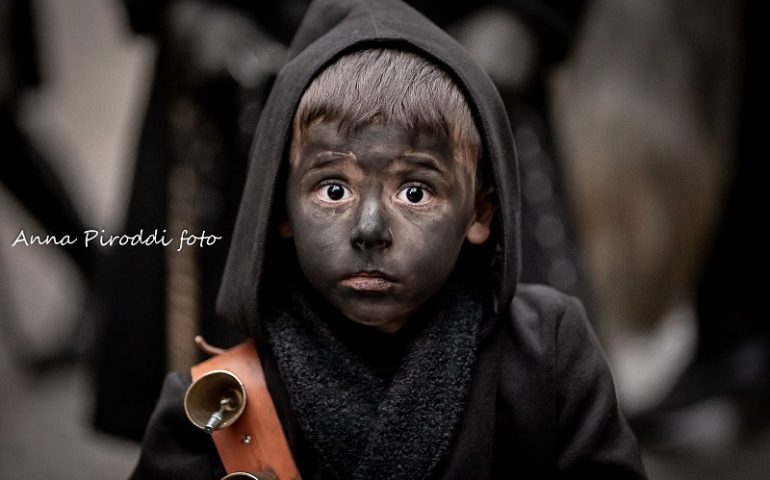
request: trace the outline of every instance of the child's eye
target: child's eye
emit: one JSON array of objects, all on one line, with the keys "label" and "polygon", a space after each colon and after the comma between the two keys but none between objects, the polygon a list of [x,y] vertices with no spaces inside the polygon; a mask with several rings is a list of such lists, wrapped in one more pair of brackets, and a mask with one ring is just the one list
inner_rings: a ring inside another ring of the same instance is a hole
[{"label": "child's eye", "polygon": [[397,197],[399,200],[408,204],[418,205],[427,203],[432,197],[432,195],[426,187],[415,185],[409,185],[398,192]]},{"label": "child's eye", "polygon": [[351,192],[344,186],[338,183],[329,183],[323,185],[317,190],[317,194],[321,200],[328,202],[339,202],[345,200],[351,196]]}]

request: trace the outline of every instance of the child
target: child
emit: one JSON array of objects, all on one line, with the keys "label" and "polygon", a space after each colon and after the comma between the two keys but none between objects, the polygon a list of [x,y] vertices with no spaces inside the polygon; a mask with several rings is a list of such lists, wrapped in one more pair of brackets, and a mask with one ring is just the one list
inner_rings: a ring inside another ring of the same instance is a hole
[{"label": "child", "polygon": [[[608,478],[645,478],[635,440],[618,411],[611,376],[578,301],[545,287],[518,285],[518,191],[514,145],[502,103],[486,74],[444,33],[400,1],[322,1],[311,6],[292,47],[294,55],[276,81],[257,130],[250,169],[219,299],[219,312],[253,337],[263,366],[265,378],[296,466],[304,479],[399,479],[578,478],[595,473]],[[191,377],[177,373],[169,376],[145,437],[143,452],[133,478],[219,478],[226,475],[211,439],[186,420],[182,400]]]}]

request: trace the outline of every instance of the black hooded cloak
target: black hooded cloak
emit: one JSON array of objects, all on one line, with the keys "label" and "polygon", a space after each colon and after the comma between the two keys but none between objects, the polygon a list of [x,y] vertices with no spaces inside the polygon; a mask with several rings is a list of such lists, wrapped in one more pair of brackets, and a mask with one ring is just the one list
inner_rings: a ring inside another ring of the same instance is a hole
[{"label": "black hooded cloak", "polygon": [[[281,364],[265,332],[272,310],[265,308],[282,265],[275,262],[272,235],[274,205],[279,204],[284,158],[290,139],[292,118],[303,93],[316,74],[342,54],[363,48],[390,47],[414,51],[448,71],[464,93],[473,112],[483,144],[483,156],[494,182],[499,202],[490,258],[491,268],[490,295],[493,305],[475,337],[474,357],[456,416],[451,428],[441,430],[447,445],[417,478],[456,479],[581,477],[592,474],[610,478],[645,478],[636,442],[618,409],[612,379],[604,357],[579,302],[548,287],[519,285],[519,196],[515,147],[506,113],[496,89],[482,68],[451,38],[410,7],[395,0],[362,1],[326,0],[312,4],[293,42],[289,61],[277,78],[257,128],[241,205],[218,300],[218,313],[251,335],[258,345],[268,385],[296,463],[304,479],[346,478],[328,469],[297,412]],[[225,474],[211,439],[186,419],[182,402],[190,377],[185,372],[169,375],[144,440],[142,454],[132,479],[219,478]],[[378,470],[377,478],[416,478],[399,474],[398,459],[394,454],[394,468],[385,476]]]}]

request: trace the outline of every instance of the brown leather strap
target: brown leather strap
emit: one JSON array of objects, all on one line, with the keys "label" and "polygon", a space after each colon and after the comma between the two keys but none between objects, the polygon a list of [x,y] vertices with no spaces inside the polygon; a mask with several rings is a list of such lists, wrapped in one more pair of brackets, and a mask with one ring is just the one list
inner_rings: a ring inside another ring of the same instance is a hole
[{"label": "brown leather strap", "polygon": [[261,363],[253,341],[248,341],[192,367],[191,371],[193,382],[210,370],[228,370],[241,379],[245,386],[247,401],[245,411],[232,426],[213,432],[212,436],[223,465],[228,473],[271,471],[281,480],[298,480],[300,476],[292,457],[290,450],[271,397],[267,388]]}]

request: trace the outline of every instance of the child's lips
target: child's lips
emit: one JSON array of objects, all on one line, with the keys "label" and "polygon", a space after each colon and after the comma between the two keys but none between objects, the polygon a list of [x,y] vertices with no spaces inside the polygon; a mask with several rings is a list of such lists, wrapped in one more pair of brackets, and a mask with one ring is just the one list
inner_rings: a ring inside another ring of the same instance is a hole
[{"label": "child's lips", "polygon": [[342,286],[347,287],[360,292],[386,292],[394,285],[394,281],[385,275],[379,272],[359,272],[345,278],[340,282]]}]

